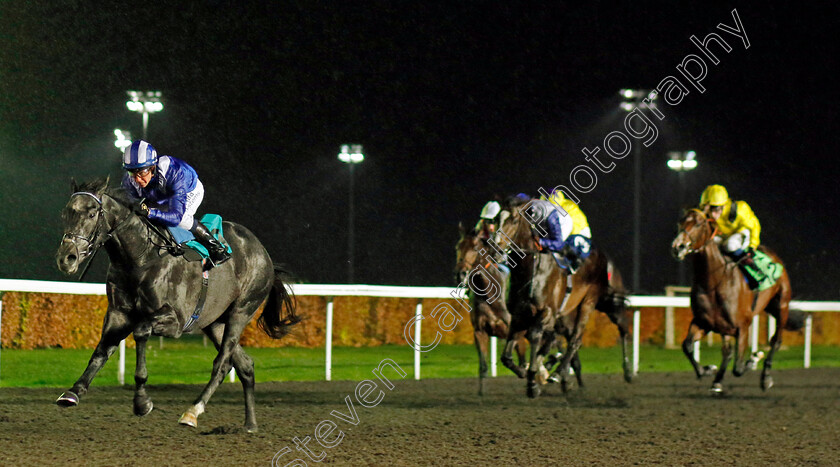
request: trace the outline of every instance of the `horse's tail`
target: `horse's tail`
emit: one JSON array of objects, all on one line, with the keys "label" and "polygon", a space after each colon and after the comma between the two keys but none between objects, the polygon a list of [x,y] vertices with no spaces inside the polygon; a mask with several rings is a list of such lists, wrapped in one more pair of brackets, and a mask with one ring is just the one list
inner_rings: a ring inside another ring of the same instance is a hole
[{"label": "horse's tail", "polygon": [[301,321],[302,317],[296,314],[296,299],[292,290],[283,281],[283,276],[288,274],[279,266],[274,264],[275,281],[267,300],[262,313],[257,322],[260,329],[267,335],[274,339],[279,339],[290,333],[290,328]]},{"label": "horse's tail", "polygon": [[800,310],[794,309],[789,309],[788,316],[785,327],[785,330],[793,331],[797,331],[802,329],[805,325],[807,314]]}]

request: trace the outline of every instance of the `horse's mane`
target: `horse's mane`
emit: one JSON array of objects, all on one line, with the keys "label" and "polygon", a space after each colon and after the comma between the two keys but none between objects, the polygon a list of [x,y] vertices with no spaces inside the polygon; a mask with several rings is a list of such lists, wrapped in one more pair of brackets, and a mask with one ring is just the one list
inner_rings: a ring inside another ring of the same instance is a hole
[{"label": "horse's mane", "polygon": [[122,186],[117,187],[110,187],[106,189],[105,193],[119,203],[125,207],[130,207],[133,201],[133,200]]},{"label": "horse's mane", "polygon": [[112,198],[124,207],[130,207],[133,201],[133,200],[128,194],[122,186],[111,187],[107,186],[111,178],[107,177],[105,178],[99,178],[87,181],[77,185],[74,184],[74,191],[78,192],[99,193],[105,194]]}]

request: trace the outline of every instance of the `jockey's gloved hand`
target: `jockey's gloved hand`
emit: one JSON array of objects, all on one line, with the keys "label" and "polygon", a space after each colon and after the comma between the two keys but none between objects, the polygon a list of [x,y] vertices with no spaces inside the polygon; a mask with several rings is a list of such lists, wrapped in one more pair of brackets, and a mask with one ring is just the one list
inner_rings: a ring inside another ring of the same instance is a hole
[{"label": "jockey's gloved hand", "polygon": [[143,217],[148,217],[150,212],[148,207],[142,199],[132,205],[132,211],[136,214]]},{"label": "jockey's gloved hand", "polygon": [[755,249],[751,247],[750,247],[745,250],[744,255],[745,258],[754,258],[755,254]]}]

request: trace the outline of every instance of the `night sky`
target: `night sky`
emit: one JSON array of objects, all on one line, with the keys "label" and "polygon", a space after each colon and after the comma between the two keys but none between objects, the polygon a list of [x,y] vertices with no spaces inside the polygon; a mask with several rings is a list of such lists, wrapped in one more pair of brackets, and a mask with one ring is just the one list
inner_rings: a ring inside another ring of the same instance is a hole
[{"label": "night sky", "polygon": [[[99,6],[104,2],[31,1],[0,4],[0,278],[72,280],[59,274],[53,258],[61,236],[60,213],[70,194],[70,181],[111,175],[113,186],[121,174],[120,155],[113,145],[115,127],[141,136],[141,116],[125,108],[126,90],[161,90],[165,111],[151,116],[148,139],[160,153],[180,157],[195,167],[207,191],[199,213],[214,212],[251,229],[265,244],[271,256],[309,283],[346,283],[349,170],[336,157],[341,143],[363,143],[367,159],[356,168],[356,283],[451,286],[458,221],[473,225],[484,202],[493,197],[569,184],[569,171],[585,162],[581,149],[599,147],[609,132],[623,129],[619,88],[652,88],[669,75],[679,78],[690,90],[678,106],[659,102],[658,140],[640,151],[643,171],[640,293],[661,294],[665,285],[676,283],[677,263],[668,253],[681,207],[697,202],[704,185],[724,183],[733,198],[747,200],[762,223],[761,242],[776,250],[789,266],[795,299],[838,299],[838,155],[837,3],[811,2],[776,7],[767,2],[677,6],[673,2],[581,3],[423,2],[177,2],[178,6]],[[608,173],[599,172],[596,188],[579,196],[597,244],[612,256],[630,284],[632,233],[632,157],[625,157]],[[733,48],[728,53],[711,45],[721,63],[706,62],[705,93],[698,92],[675,68],[688,54],[701,54],[688,38],[716,32]],[[700,167],[686,174],[683,200],[677,174],[666,167],[667,151],[696,150]],[[720,23],[733,26],[732,8],[736,8],[751,46],[715,27]],[[85,281],[104,282],[107,260],[100,254]]]}]

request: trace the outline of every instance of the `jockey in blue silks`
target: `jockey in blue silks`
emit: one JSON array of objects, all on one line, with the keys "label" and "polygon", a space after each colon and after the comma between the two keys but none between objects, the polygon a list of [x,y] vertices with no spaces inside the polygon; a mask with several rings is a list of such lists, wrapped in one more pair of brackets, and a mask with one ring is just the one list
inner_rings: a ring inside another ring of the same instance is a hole
[{"label": "jockey in blue silks", "polygon": [[190,231],[198,242],[207,248],[213,265],[218,265],[231,258],[225,246],[220,243],[201,222],[193,218],[204,196],[204,188],[194,169],[184,161],[171,156],[158,156],[152,145],[142,140],[137,140],[124,150],[123,167],[126,171],[121,184],[129,195],[138,201],[133,208],[137,214],[148,218],[156,223],[171,227],[179,227]]},{"label": "jockey in blue silks", "polygon": [[508,199],[508,206],[513,207],[522,206],[522,214],[532,226],[532,229],[539,239],[539,243],[542,248],[558,253],[560,257],[554,255],[560,267],[567,269],[573,274],[590,254],[591,242],[583,235],[572,235],[574,224],[571,214],[562,215],[559,207],[549,201],[540,199],[533,199],[526,194],[520,193]]}]

